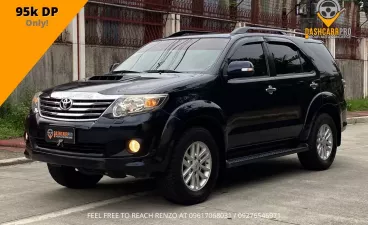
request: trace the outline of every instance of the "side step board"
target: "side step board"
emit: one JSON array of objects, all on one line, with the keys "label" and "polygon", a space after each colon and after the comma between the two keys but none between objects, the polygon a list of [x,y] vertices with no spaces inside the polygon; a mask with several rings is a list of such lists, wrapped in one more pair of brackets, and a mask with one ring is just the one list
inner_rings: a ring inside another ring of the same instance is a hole
[{"label": "side step board", "polygon": [[240,166],[247,164],[256,162],[268,159],[276,158],[279,157],[292,154],[307,151],[309,150],[307,143],[297,148],[291,149],[279,149],[272,151],[241,157],[228,160],[226,160],[226,164],[227,168],[230,168]]}]

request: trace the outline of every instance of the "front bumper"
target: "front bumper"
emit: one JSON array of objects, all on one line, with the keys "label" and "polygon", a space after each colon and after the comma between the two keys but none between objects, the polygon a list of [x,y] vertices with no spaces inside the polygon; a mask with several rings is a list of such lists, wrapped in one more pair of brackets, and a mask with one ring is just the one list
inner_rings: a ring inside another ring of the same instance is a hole
[{"label": "front bumper", "polygon": [[[124,175],[141,176],[146,176],[156,172],[161,172],[165,170],[166,165],[162,157],[157,157],[156,153],[165,124],[170,115],[165,112],[160,110],[155,112],[132,116],[116,120],[114,119],[101,118],[94,122],[77,122],[55,121],[41,117],[37,114],[30,114],[26,120],[26,131],[29,137],[26,145],[25,156],[30,159],[57,165],[68,166],[83,169],[87,169],[113,177],[123,177]],[[62,127],[71,127],[75,128],[75,144],[66,144],[59,146],[55,143],[49,143],[45,141],[45,134],[47,126]],[[141,150],[136,154],[129,153],[127,150],[127,142],[132,139],[138,140],[141,144]]]},{"label": "front bumper", "polygon": [[137,177],[141,177],[148,176],[155,172],[161,172],[165,170],[164,164],[156,161],[151,157],[147,156],[141,157],[111,158],[94,158],[86,156],[76,156],[66,155],[61,152],[57,152],[50,150],[49,152],[45,152],[44,149],[40,151],[33,149],[27,147],[25,154],[26,158],[55,165],[70,166],[70,167],[87,169],[112,177],[123,177],[126,175],[131,175]]}]

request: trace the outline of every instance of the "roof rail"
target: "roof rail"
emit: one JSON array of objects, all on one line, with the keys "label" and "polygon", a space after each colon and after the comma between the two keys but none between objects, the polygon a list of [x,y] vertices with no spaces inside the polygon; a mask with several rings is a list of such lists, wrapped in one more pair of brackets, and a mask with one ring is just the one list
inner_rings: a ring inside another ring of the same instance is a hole
[{"label": "roof rail", "polygon": [[179,37],[181,36],[196,35],[200,35],[212,33],[213,32],[206,31],[202,31],[186,30],[182,30],[184,31],[180,31],[173,34],[165,38]]},{"label": "roof rail", "polygon": [[250,30],[267,31],[276,32],[282,35],[292,34],[299,35],[305,37],[305,34],[303,33],[296,32],[292,31],[277,29],[268,28],[258,27],[240,27],[242,28],[238,28],[231,32],[231,35],[242,34],[249,33]]}]

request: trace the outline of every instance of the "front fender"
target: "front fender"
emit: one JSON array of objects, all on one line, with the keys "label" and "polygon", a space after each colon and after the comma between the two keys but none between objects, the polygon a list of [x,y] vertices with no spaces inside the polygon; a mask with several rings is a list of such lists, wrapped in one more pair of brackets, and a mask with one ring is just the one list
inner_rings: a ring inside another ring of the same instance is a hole
[{"label": "front fender", "polygon": [[175,109],[171,115],[176,117],[183,121],[187,121],[196,117],[205,116],[213,117],[214,119],[218,120],[218,122],[224,125],[225,123],[225,117],[223,112],[221,108],[216,104],[210,101],[198,100],[196,100],[182,105],[176,109]]},{"label": "front fender", "polygon": [[221,108],[216,104],[212,102],[208,101],[200,100],[189,102],[182,105],[175,109],[171,114],[167,122],[166,123],[162,133],[156,156],[158,161],[168,163],[171,156],[171,150],[173,149],[175,142],[180,136],[181,133],[186,129],[187,125],[194,121],[200,122],[203,121],[211,121],[211,124],[216,126],[220,129],[224,130],[226,126],[225,117],[223,112]]}]

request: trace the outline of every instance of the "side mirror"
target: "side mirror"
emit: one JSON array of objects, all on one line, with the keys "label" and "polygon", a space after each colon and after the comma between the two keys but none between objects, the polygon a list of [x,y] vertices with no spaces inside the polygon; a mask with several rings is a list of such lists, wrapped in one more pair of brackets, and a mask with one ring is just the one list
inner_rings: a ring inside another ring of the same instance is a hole
[{"label": "side mirror", "polygon": [[255,73],[254,66],[251,61],[232,61],[228,66],[227,73],[229,81],[231,79],[237,78],[252,77],[254,74]]},{"label": "side mirror", "polygon": [[111,65],[109,69],[109,71],[110,73],[116,69],[120,64],[121,63],[115,63]]}]

